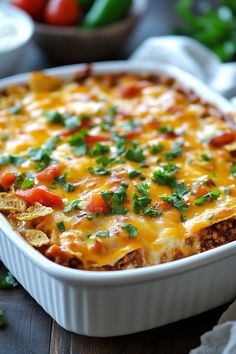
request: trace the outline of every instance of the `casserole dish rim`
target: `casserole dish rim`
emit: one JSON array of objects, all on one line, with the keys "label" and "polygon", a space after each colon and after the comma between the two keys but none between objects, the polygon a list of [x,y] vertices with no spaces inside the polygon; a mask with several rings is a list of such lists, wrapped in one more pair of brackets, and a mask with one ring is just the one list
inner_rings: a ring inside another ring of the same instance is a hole
[{"label": "casserole dish rim", "polygon": [[[13,230],[10,224],[4,216],[0,213],[0,229],[22,253],[29,257],[34,264],[38,266],[48,274],[61,279],[67,282],[77,282],[89,286],[120,285],[124,285],[144,281],[149,281],[163,278],[204,266],[216,262],[221,259],[228,257],[234,254],[236,249],[236,240],[229,243],[207,251],[174,261],[156,265],[132,269],[111,271],[100,271],[82,270],[70,268],[54,263],[41,254],[30,245],[23,238],[18,232]],[[157,73],[167,75],[174,78],[184,87],[193,89],[201,98],[216,105],[223,112],[236,112],[232,104],[219,94],[215,92],[202,82],[188,73],[171,65],[145,63],[137,61],[112,61],[110,62],[101,62],[92,64],[93,71],[96,73],[116,73],[120,72],[137,73]],[[79,70],[85,68],[85,63],[66,66],[43,70],[46,74],[57,75],[62,79],[70,77],[76,74]],[[9,85],[27,82],[30,73],[24,73],[0,80],[0,90]]]}]

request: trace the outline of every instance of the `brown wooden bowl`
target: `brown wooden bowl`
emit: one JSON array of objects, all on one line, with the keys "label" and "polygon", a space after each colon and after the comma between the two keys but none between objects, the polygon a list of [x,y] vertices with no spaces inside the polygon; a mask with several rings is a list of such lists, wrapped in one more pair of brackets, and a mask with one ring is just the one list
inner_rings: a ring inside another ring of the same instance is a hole
[{"label": "brown wooden bowl", "polygon": [[62,64],[81,62],[87,62],[109,58],[124,44],[135,27],[139,19],[144,13],[147,7],[148,0],[134,0],[130,13],[122,20],[113,24],[96,29],[88,30],[73,26],[68,27],[62,26],[55,26],[38,23],[35,24],[35,31],[34,38],[36,42],[49,57]]}]

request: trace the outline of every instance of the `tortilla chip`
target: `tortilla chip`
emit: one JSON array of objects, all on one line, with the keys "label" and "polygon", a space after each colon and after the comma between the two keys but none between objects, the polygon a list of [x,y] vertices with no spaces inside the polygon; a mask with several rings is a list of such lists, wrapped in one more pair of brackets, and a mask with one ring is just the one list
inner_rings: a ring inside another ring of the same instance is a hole
[{"label": "tortilla chip", "polygon": [[8,193],[0,193],[0,210],[7,210],[12,211],[23,212],[26,210],[27,206],[27,205],[23,200],[12,195]]},{"label": "tortilla chip", "polygon": [[39,230],[29,229],[31,230],[26,230],[25,235],[24,235],[26,240],[33,246],[36,247],[40,247],[44,245],[47,245],[50,241],[46,234],[43,232]]},{"label": "tortilla chip", "polygon": [[60,88],[62,84],[60,79],[56,76],[50,76],[46,75],[42,72],[33,72],[30,77],[29,81],[29,85],[32,91],[39,92],[48,92],[56,90]]},{"label": "tortilla chip", "polygon": [[35,204],[31,206],[27,209],[25,213],[22,213],[17,215],[17,219],[23,221],[27,221],[35,219],[40,217],[49,215],[49,214],[53,213],[53,209],[49,207],[43,206],[43,205],[39,203],[35,203]]}]

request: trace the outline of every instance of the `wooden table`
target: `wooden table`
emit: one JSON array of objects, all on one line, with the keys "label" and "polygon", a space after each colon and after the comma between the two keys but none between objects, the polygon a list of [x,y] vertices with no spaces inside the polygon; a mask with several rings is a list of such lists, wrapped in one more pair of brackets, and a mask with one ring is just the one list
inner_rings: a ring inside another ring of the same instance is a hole
[{"label": "wooden table", "polygon": [[[90,338],[69,333],[56,324],[44,311],[26,292],[22,287],[18,286],[17,288],[8,290],[0,290],[0,303],[4,310],[7,324],[0,332],[0,354],[98,354],[187,354],[190,350],[199,345],[201,334],[211,329],[227,306],[225,305],[197,316],[156,329],[132,335],[106,339]],[[168,34],[175,19],[173,5],[176,0],[150,0],[150,8],[127,44],[114,59],[120,59],[127,58],[138,45],[146,38],[150,36]],[[28,49],[23,62],[18,65],[17,72],[35,70],[58,65],[47,59],[33,43]],[[4,266],[0,264],[0,272],[6,272]]]}]

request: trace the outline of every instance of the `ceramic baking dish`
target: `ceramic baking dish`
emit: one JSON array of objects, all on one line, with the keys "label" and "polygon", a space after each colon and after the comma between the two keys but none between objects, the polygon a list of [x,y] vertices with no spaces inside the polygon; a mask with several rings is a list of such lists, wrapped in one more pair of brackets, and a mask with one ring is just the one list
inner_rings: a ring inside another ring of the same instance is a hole
[{"label": "ceramic baking dish", "polygon": [[[0,215],[0,257],[5,265],[32,296],[55,320],[59,325],[73,332],[90,336],[98,336],[103,337],[128,334],[153,328],[197,314],[215,307],[233,299],[236,294],[235,270],[236,264],[236,241],[215,249],[196,255],[169,263],[143,268],[110,272],[99,272],[70,269],[56,264],[47,259],[34,249],[18,234],[12,230],[10,225],[4,217]],[[159,72],[174,76],[182,85],[192,88],[203,98],[216,104],[222,111],[227,112],[234,110],[230,103],[188,74],[173,67],[162,65],[156,65],[128,61],[93,64],[95,72]],[[71,77],[82,66],[70,66],[47,71],[50,73],[59,75],[63,78]],[[10,84],[27,81],[27,74],[4,79],[0,83],[0,89]]]}]

